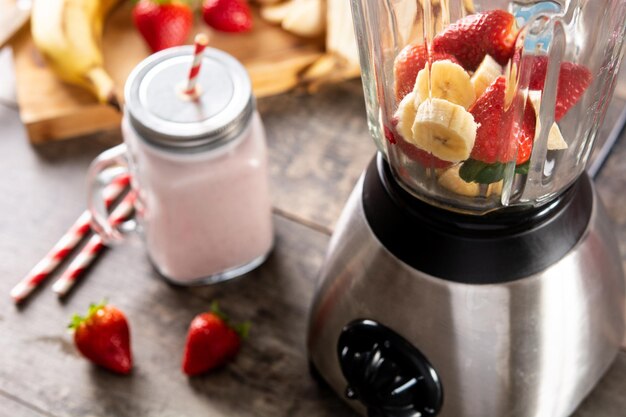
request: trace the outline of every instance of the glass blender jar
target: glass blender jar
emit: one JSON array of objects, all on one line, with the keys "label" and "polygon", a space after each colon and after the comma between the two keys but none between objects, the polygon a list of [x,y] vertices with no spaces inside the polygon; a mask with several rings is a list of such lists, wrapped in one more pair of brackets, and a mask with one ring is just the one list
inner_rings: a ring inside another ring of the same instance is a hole
[{"label": "glass blender jar", "polygon": [[509,206],[544,205],[573,183],[583,171],[612,91],[625,30],[626,4],[619,0],[593,1],[518,1],[404,0],[370,1],[353,1],[355,26],[359,43],[369,127],[372,135],[400,184],[417,198],[451,210],[480,214]]},{"label": "glass blender jar", "polygon": [[386,417],[425,416],[460,417],[568,417],[611,365],[623,339],[626,296],[621,260],[610,222],[584,169],[612,92],[621,60],[626,29],[626,0],[562,0],[538,1],[470,0],[351,0],[360,56],[369,130],[380,151],[356,185],[333,234],[310,315],[308,345],[312,370],[363,415]]}]

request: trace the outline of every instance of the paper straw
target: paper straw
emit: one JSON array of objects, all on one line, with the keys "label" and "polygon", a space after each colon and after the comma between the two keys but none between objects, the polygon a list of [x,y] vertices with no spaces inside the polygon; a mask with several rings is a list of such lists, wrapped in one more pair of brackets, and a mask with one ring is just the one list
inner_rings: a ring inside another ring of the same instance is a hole
[{"label": "paper straw", "polygon": [[[46,279],[75,248],[90,231],[91,213],[86,209],[68,230],[46,255],[42,260],[38,262],[26,276],[11,290],[10,295],[17,304],[27,298],[42,281]],[[125,174],[118,177],[103,190],[103,198],[108,209],[121,194],[128,185],[130,180],[129,175]]]},{"label": "paper straw", "polygon": [[195,44],[194,56],[192,66],[189,73],[188,80],[186,88],[184,92],[188,95],[193,96],[197,94],[196,87],[197,79],[201,68],[203,52],[208,43],[209,40],[206,34],[197,34],[194,40]]},{"label": "paper straw", "polygon": [[[72,261],[67,268],[59,278],[53,285],[52,290],[60,297],[66,295],[76,282],[76,281],[95,260],[105,247],[102,239],[99,234],[94,234],[89,240],[85,246]],[[118,226],[128,218],[133,212],[135,198],[135,194],[132,190],[114,210],[108,219],[109,224],[114,228]]]}]

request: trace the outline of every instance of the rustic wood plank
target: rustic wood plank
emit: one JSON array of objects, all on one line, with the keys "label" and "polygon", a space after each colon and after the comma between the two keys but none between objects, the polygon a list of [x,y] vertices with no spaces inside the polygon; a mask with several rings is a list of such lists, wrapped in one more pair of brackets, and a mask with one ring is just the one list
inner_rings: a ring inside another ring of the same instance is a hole
[{"label": "rustic wood plank", "polygon": [[27,403],[8,394],[0,391],[0,417],[17,417],[21,416],[44,417],[57,417],[42,410],[40,410]]},{"label": "rustic wood plank", "polygon": [[[23,139],[23,127],[10,121],[17,117],[14,112],[0,111],[0,126],[14,126],[3,129],[0,144],[0,163],[8,172],[0,185],[0,212],[7,214],[0,221],[0,233],[11,239],[0,239],[0,295],[0,347],[0,389],[56,416],[94,415],[105,416],[278,416],[332,416],[349,415],[349,410],[330,393],[320,389],[309,376],[304,344],[307,310],[313,293],[316,272],[322,260],[328,236],[276,216],[277,243],[274,254],[262,268],[236,281],[208,288],[186,289],[170,287],[157,277],[145,257],[140,238],[132,237],[122,246],[106,253],[91,271],[88,278],[64,304],[59,303],[46,284],[23,309],[14,308],[6,295],[12,286],[45,252],[84,206],[83,175],[87,163],[100,150],[111,145],[115,138],[100,137],[88,142],[70,141],[33,150]],[[89,302],[107,297],[126,312],[131,322],[136,369],[132,378],[119,377],[93,367],[76,354],[64,326],[72,312],[84,309]],[[237,319],[251,319],[254,324],[251,336],[234,364],[208,377],[188,379],[179,370],[187,324],[195,314],[206,309],[215,298]],[[13,417],[33,414],[16,412]]]},{"label": "rustic wood plank", "polygon": [[375,147],[367,129],[362,87],[358,80],[322,88],[315,96],[295,93],[260,99],[258,106],[266,126],[270,151],[271,174],[274,187],[274,202],[277,207],[299,219],[317,224],[328,230],[332,228],[357,179],[375,152]]},{"label": "rustic wood plank", "polygon": [[[226,416],[328,416],[349,415],[347,408],[330,393],[319,388],[309,375],[304,345],[307,312],[315,281],[315,273],[321,261],[327,241],[326,236],[277,217],[278,242],[274,254],[262,268],[236,281],[208,288],[184,289],[171,287],[157,278],[143,255],[140,239],[132,238],[122,247],[108,253],[92,270],[88,279],[66,304],[58,304],[48,289],[22,310],[12,308],[7,297],[0,298],[1,319],[0,332],[12,336],[0,339],[0,389],[60,416],[90,415],[111,416]],[[72,311],[83,309],[89,301],[106,296],[126,312],[131,322],[136,365],[132,377],[120,377],[93,367],[78,356],[64,327]],[[250,338],[235,362],[224,369],[209,376],[189,379],[180,373],[180,363],[187,325],[195,314],[207,309],[213,299],[220,300],[224,308],[238,319],[252,319],[253,327]],[[37,232],[37,224],[30,224],[18,241],[0,243],[0,250],[12,252],[12,261],[1,268],[19,269],[25,264],[20,258],[35,259],[27,244]],[[4,278],[0,284],[0,293],[7,293],[13,281]]]}]

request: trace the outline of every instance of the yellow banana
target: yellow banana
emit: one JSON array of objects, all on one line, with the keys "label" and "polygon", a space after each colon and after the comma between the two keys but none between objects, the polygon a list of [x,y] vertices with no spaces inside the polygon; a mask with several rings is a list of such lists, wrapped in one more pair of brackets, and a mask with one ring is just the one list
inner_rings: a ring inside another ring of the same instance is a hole
[{"label": "yellow banana", "polygon": [[31,32],[35,44],[50,66],[59,77],[65,82],[83,87],[94,94],[100,102],[120,107],[114,91],[114,82],[103,66],[103,56],[101,48],[101,44],[104,20],[108,13],[120,0],[35,0],[32,7],[31,24]]}]

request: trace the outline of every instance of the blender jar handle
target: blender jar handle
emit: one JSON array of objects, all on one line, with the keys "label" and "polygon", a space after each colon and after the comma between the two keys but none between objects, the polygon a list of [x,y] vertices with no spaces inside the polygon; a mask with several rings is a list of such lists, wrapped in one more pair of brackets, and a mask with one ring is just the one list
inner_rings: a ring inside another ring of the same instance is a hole
[{"label": "blender jar handle", "polygon": [[129,163],[127,153],[127,148],[125,144],[121,144],[110,149],[102,153],[92,161],[89,167],[87,176],[88,196],[88,206],[91,216],[91,226],[94,232],[101,236],[105,244],[112,244],[121,242],[123,238],[121,231],[131,231],[135,229],[135,222],[131,220],[124,221],[118,225],[113,225],[109,220],[109,213],[108,206],[114,197],[105,195],[108,187],[112,186],[116,188],[113,183],[116,182],[123,187],[121,179],[129,175]]}]

